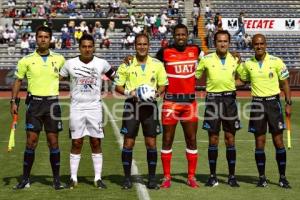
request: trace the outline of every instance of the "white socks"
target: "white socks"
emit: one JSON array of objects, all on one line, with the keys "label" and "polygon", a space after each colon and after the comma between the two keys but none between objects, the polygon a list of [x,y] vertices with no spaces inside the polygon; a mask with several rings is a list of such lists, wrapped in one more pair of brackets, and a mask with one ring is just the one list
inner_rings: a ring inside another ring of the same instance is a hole
[{"label": "white socks", "polygon": [[101,179],[102,168],[103,158],[102,153],[96,153],[98,154],[92,153],[92,157],[94,169],[95,175],[94,181],[96,181],[100,179]]},{"label": "white socks", "polygon": [[80,161],[81,157],[81,154],[70,154],[70,167],[71,179],[73,179],[73,181],[78,182],[77,178],[77,174]]}]

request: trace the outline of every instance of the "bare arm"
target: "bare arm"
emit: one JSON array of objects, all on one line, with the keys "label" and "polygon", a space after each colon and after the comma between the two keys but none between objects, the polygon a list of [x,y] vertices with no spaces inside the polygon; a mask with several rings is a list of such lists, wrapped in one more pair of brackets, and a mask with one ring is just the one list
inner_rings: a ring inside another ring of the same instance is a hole
[{"label": "bare arm", "polygon": [[136,97],[136,93],[135,90],[129,91],[124,89],[126,88],[123,86],[119,86],[118,84],[115,88],[116,92],[117,92],[126,96],[129,96]]},{"label": "bare arm", "polygon": [[280,85],[281,85],[285,95],[285,99],[286,103],[285,110],[287,116],[291,115],[291,93],[289,85],[288,79],[286,79],[281,81],[280,80]]},{"label": "bare arm", "polygon": [[23,80],[17,79],[16,79],[12,87],[12,97],[10,111],[11,115],[15,114],[19,111],[17,111],[17,106],[14,101],[18,96],[19,91],[21,87],[22,81]]}]

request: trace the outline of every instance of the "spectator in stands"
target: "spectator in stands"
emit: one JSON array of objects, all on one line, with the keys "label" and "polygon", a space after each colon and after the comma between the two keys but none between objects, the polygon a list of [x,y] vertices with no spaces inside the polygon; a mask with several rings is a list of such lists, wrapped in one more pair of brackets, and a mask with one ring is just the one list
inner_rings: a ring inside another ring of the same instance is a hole
[{"label": "spectator in stands", "polygon": [[36,17],[38,12],[38,10],[36,4],[37,3],[32,3],[31,11],[31,15],[32,17]]},{"label": "spectator in stands", "polygon": [[14,30],[13,26],[10,26],[9,31],[9,39],[11,39],[16,40],[17,38],[17,33],[15,29]]},{"label": "spectator in stands", "polygon": [[15,40],[10,39],[8,42],[8,47],[7,51],[8,49],[8,54],[9,56],[13,56],[15,54],[16,46],[15,48],[16,43]]},{"label": "spectator in stands", "polygon": [[97,18],[102,18],[103,17],[103,13],[101,9],[101,5],[99,4],[97,4],[95,10],[95,12],[94,17]]},{"label": "spectator in stands", "polygon": [[50,14],[51,12],[51,5],[49,1],[50,0],[45,0],[45,3],[44,1],[43,6],[45,10],[45,14]]},{"label": "spectator in stands", "polygon": [[206,24],[207,39],[208,48],[212,48],[213,47],[214,35],[216,28],[212,20],[211,19],[207,25]]},{"label": "spectator in stands", "polygon": [[192,32],[194,37],[197,37],[198,35],[198,17],[194,16],[192,19],[193,32]]},{"label": "spectator in stands", "polygon": [[30,35],[28,39],[29,43],[29,48],[32,50],[34,50],[36,46],[36,39],[34,35]]},{"label": "spectator in stands", "polygon": [[87,3],[87,9],[95,10],[95,5],[94,0],[88,0]]},{"label": "spectator in stands", "polygon": [[84,18],[80,11],[79,10],[76,14],[76,18],[79,19],[83,19]]},{"label": "spectator in stands", "polygon": [[198,4],[194,4],[193,7],[192,16],[195,17],[199,17],[200,13],[200,8],[196,5]]},{"label": "spectator in stands", "polygon": [[93,36],[94,36],[93,29],[94,31],[94,26],[91,24],[89,24],[88,27],[88,34],[89,34]]},{"label": "spectator in stands", "polygon": [[245,34],[243,37],[244,43],[244,48],[246,48],[251,49],[252,47],[252,40],[251,36],[246,33]]},{"label": "spectator in stands", "polygon": [[43,5],[39,5],[38,10],[38,16],[39,18],[43,18],[45,14],[45,9]]},{"label": "spectator in stands", "polygon": [[96,20],[95,25],[93,29],[94,40],[96,41],[97,39],[101,39],[102,38],[101,31],[101,22],[99,21],[97,21]]},{"label": "spectator in stands", "polygon": [[110,46],[110,43],[109,36],[107,32],[108,31],[104,32],[104,34],[101,39],[102,39],[101,44],[100,42],[100,47],[102,50],[103,46],[107,48],[108,50]]},{"label": "spectator in stands", "polygon": [[[212,17],[212,13],[208,4],[207,6],[206,4],[205,9],[205,18],[208,19]],[[215,23],[215,25],[216,25],[216,24]]]},{"label": "spectator in stands", "polygon": [[3,37],[4,43],[7,43],[9,40],[9,31],[7,28],[3,33]]},{"label": "spectator in stands", "polygon": [[59,38],[57,38],[55,44],[55,49],[61,49],[62,47],[62,40]]},{"label": "spectator in stands", "polygon": [[10,0],[8,1],[8,5],[9,9],[12,9],[16,7],[14,6],[16,6],[14,1]]},{"label": "spectator in stands", "polygon": [[244,21],[244,12],[240,12],[240,14],[238,18],[238,29],[234,35],[238,35],[240,32],[244,35],[245,34]]},{"label": "spectator in stands", "polygon": [[21,50],[21,55],[27,55],[29,52],[29,46],[30,48],[29,43],[27,36],[25,35],[23,35],[22,38],[20,46]]},{"label": "spectator in stands", "polygon": [[62,34],[64,32],[68,32],[69,28],[68,30],[67,24],[63,24],[63,27],[61,29]]},{"label": "spectator in stands", "polygon": [[158,39],[160,40],[166,37],[167,31],[167,29],[165,25],[161,24],[161,25],[158,29]]},{"label": "spectator in stands", "polygon": [[135,35],[136,35],[142,32],[142,28],[139,26],[138,25],[137,23],[136,23],[133,28],[132,30]]},{"label": "spectator in stands", "polygon": [[115,32],[115,22],[114,21],[110,21],[108,25],[108,27],[106,31],[109,33],[114,32]]},{"label": "spectator in stands", "polygon": [[223,29],[222,26],[222,17],[220,13],[218,12],[217,12],[214,18],[214,24],[217,29],[218,30],[222,30]]},{"label": "spectator in stands", "polygon": [[130,35],[128,35],[126,39],[127,39],[128,45],[127,43],[128,48],[133,48],[135,39],[135,37],[133,33],[130,33]]},{"label": "spectator in stands", "polygon": [[165,25],[166,27],[168,24],[169,18],[167,17],[166,12],[162,12],[164,13],[161,15],[161,24]]},{"label": "spectator in stands", "polygon": [[68,0],[61,0],[61,6],[60,4],[62,13],[68,13],[68,3],[69,5]]},{"label": "spectator in stands", "polygon": [[143,19],[144,23],[144,29],[150,36],[151,34],[151,27],[150,18],[149,14],[145,14],[144,17],[144,21]]},{"label": "spectator in stands", "polygon": [[242,33],[240,32],[236,37],[235,35],[236,39],[237,49],[241,49],[244,48],[244,42]]},{"label": "spectator in stands", "polygon": [[62,40],[62,49],[69,49],[70,47],[70,38],[71,40],[70,33],[68,32],[62,32],[61,38]]},{"label": "spectator in stands", "polygon": [[136,23],[137,25],[137,23],[136,19],[134,15],[131,15],[130,18],[130,26],[133,27]]},{"label": "spectator in stands", "polygon": [[176,0],[174,2],[173,8],[175,16],[176,15],[178,14],[179,8],[179,2]]},{"label": "spectator in stands", "polygon": [[74,0],[72,0],[68,5],[68,12],[70,13],[74,13],[76,8],[76,2],[75,4]]},{"label": "spectator in stands", "polygon": [[125,49],[129,49],[128,40],[127,39],[128,35],[126,35],[122,38],[121,43],[122,41],[121,45],[122,49],[127,48]]},{"label": "spectator in stands", "polygon": [[86,21],[81,21],[80,24],[80,28],[82,32],[86,31],[86,32],[90,31],[88,29],[87,23],[86,25]]},{"label": "spectator in stands", "polygon": [[15,18],[16,16],[16,8],[12,8],[9,12],[9,17],[11,18]]},{"label": "spectator in stands", "polygon": [[80,27],[75,27],[75,31],[74,36],[76,42],[78,43],[80,38],[82,37],[83,33],[84,32],[82,32]]},{"label": "spectator in stands", "polygon": [[161,48],[165,48],[168,47],[168,41],[166,37],[165,37],[162,39],[160,45],[161,43]]},{"label": "spectator in stands", "polygon": [[112,12],[115,13],[119,13],[119,9],[120,5],[118,1],[119,0],[115,0],[112,4]]}]

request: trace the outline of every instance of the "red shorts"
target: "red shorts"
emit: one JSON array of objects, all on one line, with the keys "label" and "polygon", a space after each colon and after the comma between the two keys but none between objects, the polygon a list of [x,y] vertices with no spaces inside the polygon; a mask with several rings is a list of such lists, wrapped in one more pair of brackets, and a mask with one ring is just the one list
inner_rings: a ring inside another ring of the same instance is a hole
[{"label": "red shorts", "polygon": [[198,112],[197,103],[196,101],[190,102],[179,102],[165,101],[163,102],[162,111],[162,124],[165,125],[173,125],[177,124],[178,121],[191,122],[197,122],[198,120]]}]

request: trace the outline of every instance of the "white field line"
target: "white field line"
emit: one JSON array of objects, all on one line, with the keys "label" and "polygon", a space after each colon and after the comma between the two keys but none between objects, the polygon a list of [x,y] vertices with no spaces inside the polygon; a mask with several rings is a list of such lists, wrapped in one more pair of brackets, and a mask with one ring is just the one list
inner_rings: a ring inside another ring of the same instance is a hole
[{"label": "white field line", "polygon": [[[108,116],[109,117],[109,121],[111,121],[112,126],[114,131],[113,131],[117,139],[120,149],[122,149],[123,145],[123,136],[119,133],[119,129],[120,130],[115,121],[111,113],[107,107],[105,103],[102,104],[105,112]],[[145,186],[137,181],[135,184],[135,185],[137,189],[138,198],[141,200],[150,200],[150,197],[148,192]],[[136,163],[134,159],[132,161],[132,167],[131,171],[132,175],[133,175],[137,176],[138,179],[142,179],[139,175],[138,169]]]}]

